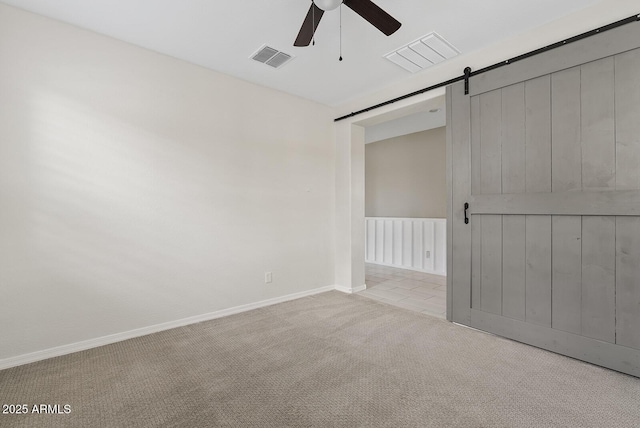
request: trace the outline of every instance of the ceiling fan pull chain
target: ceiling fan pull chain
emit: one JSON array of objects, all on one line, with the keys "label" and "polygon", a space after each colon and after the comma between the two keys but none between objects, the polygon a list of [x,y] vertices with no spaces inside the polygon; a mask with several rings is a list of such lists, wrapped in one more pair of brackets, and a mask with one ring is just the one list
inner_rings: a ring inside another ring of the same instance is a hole
[{"label": "ceiling fan pull chain", "polygon": [[315,2],[312,0],[312,23],[313,27],[312,40],[312,45],[315,46],[315,33],[316,29],[315,14]]},{"label": "ceiling fan pull chain", "polygon": [[341,61],[343,60],[342,55],[342,4],[341,2],[339,11],[340,15],[340,41],[339,39],[340,47],[340,52],[339,61]]}]

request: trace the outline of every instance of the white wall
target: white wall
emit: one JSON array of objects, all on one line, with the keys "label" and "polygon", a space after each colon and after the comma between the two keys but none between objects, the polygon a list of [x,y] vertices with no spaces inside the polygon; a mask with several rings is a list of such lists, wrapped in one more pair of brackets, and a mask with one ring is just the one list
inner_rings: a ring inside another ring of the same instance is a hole
[{"label": "white wall", "polygon": [[[364,200],[365,196],[363,191],[365,183],[364,166],[364,128],[345,122],[336,126],[336,172],[335,179],[336,187],[335,258],[335,283],[337,288],[342,291],[351,293],[360,291],[365,288],[364,259],[364,248],[362,244],[365,238],[364,227]],[[343,142],[349,140],[349,145]]]},{"label": "white wall", "polygon": [[[0,4],[0,318],[0,359],[10,357],[334,284],[335,147],[332,109],[252,84]],[[273,284],[264,285],[264,271],[273,271]]]}]

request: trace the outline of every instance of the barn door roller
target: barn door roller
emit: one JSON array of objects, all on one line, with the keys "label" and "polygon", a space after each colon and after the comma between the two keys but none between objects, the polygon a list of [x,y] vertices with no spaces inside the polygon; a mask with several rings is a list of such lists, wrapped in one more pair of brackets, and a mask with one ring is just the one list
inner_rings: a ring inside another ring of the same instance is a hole
[{"label": "barn door roller", "polygon": [[468,95],[469,93],[469,80],[471,76],[471,69],[470,67],[466,67],[464,70],[464,81],[465,95]]}]

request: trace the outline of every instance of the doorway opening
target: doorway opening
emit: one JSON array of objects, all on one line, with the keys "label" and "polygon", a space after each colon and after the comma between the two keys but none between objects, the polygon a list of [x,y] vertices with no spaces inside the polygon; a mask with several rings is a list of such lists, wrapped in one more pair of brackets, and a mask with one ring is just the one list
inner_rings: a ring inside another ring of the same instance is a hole
[{"label": "doorway opening", "polygon": [[446,237],[446,110],[444,95],[440,95],[406,109],[399,109],[390,114],[383,114],[359,124],[364,127],[365,205],[364,233],[365,289],[361,295],[386,303],[441,318],[446,318],[446,266],[447,262]]}]

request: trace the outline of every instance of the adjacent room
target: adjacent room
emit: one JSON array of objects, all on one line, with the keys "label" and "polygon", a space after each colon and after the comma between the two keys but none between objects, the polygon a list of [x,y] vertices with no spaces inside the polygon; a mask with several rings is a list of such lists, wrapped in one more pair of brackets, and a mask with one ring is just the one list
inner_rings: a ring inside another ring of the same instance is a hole
[{"label": "adjacent room", "polygon": [[1,427],[632,427],[640,420],[640,13],[637,0],[506,0],[443,2],[416,0],[297,0],[220,2],[199,0],[0,0],[0,407]]},{"label": "adjacent room", "polygon": [[421,111],[365,128],[365,281],[367,289],[359,294],[382,302],[442,318],[446,316],[446,164],[445,101],[443,96],[431,100]]}]

